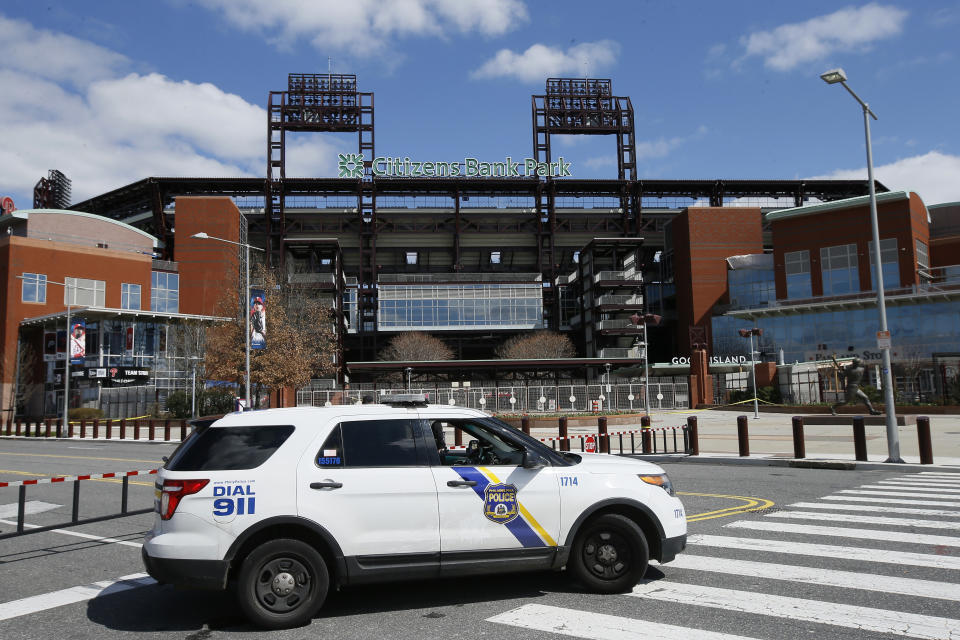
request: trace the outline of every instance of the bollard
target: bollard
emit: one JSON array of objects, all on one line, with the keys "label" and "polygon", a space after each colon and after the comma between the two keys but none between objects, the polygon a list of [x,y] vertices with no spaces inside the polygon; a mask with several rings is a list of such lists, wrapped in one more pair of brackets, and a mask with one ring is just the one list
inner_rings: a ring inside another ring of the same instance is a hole
[{"label": "bollard", "polygon": [[929,417],[925,416],[918,416],[917,420],[918,440],[920,452],[920,464],[933,464],[932,443],[930,431],[930,424]]},{"label": "bollard", "polygon": [[68,420],[67,425],[67,430],[66,428],[68,438],[73,438],[74,431],[73,424],[73,423]]},{"label": "bollard", "polygon": [[56,430],[55,434],[57,438],[61,438],[63,434],[63,418],[56,418]]},{"label": "bollard", "polygon": [[81,439],[85,438],[86,426],[86,420],[81,418],[80,423],[80,429],[79,434]]},{"label": "bollard", "polygon": [[149,421],[148,432],[148,439],[152,442],[155,438],[155,432],[156,422],[153,418]]},{"label": "bollard", "polygon": [[126,429],[126,419],[121,417],[120,422],[120,426],[119,437],[121,440],[125,439]]},{"label": "bollard", "polygon": [[92,437],[95,441],[99,436],[99,419],[94,418],[92,428]]},{"label": "bollard", "polygon": [[7,436],[11,436],[13,433],[13,419],[11,415],[7,420],[6,433]]},{"label": "bollard", "polygon": [[860,461],[868,461],[865,434],[865,421],[863,416],[855,416],[853,419],[853,431],[855,455],[855,460]]},{"label": "bollard", "polygon": [[610,453],[608,430],[607,421],[608,423],[607,417],[603,416],[598,417],[598,426],[599,438],[598,449],[599,453]]},{"label": "bollard", "polygon": [[17,419],[15,429],[15,435],[19,437],[21,434],[22,424],[20,419]]},{"label": "bollard", "polygon": [[135,441],[139,440],[141,421],[139,420],[135,420],[133,426],[133,440]]},{"label": "bollard", "polygon": [[105,421],[105,435],[106,439],[112,439],[112,422],[114,421],[109,419]]},{"label": "bollard", "polygon": [[794,458],[799,459],[805,458],[805,449],[804,426],[802,416],[795,416],[792,418]]},{"label": "bollard", "polygon": [[461,429],[455,426],[454,433],[455,446],[463,446],[463,433]]},{"label": "bollard", "polygon": [[650,432],[651,422],[650,417],[645,415],[641,417],[641,433],[642,453],[649,454],[652,452],[651,431]]},{"label": "bollard", "polygon": [[187,420],[181,420],[180,425],[180,440],[181,442],[185,440],[188,432],[187,427]]},{"label": "bollard", "polygon": [[567,417],[560,417],[558,420],[558,424],[560,443],[560,451],[570,451],[570,445],[568,437],[568,421]]},{"label": "bollard", "polygon": [[690,438],[690,455],[695,456],[700,455],[700,435],[697,429],[697,416],[690,416],[687,420],[687,431]]},{"label": "bollard", "polygon": [[739,450],[739,455],[742,457],[749,457],[750,454],[749,449],[748,422],[747,416],[743,415],[737,417],[738,446]]},{"label": "bollard", "polygon": [[[45,421],[45,428],[46,426],[45,437],[52,437],[52,428],[53,428],[51,419],[47,418]],[[39,434],[39,427],[38,429],[38,436]]]},{"label": "bollard", "polygon": [[523,416],[521,419],[521,428],[523,433],[530,436],[530,420],[528,416]]},{"label": "bollard", "polygon": [[171,434],[171,422],[169,418],[164,421],[164,441],[169,441]]}]

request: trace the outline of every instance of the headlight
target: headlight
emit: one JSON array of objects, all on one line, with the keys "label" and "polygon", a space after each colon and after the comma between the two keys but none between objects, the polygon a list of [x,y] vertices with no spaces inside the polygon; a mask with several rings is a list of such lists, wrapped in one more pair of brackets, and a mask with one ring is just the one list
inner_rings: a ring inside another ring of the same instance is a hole
[{"label": "headlight", "polygon": [[670,496],[675,496],[675,490],[672,483],[666,474],[660,474],[658,475],[640,475],[639,478],[646,483],[659,486],[665,490]]}]

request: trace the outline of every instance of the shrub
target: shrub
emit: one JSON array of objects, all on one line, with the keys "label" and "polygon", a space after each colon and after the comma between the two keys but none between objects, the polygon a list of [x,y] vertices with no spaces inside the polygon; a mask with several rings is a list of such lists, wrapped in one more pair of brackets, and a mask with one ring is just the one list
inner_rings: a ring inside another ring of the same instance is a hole
[{"label": "shrub", "polygon": [[101,409],[97,408],[82,407],[69,410],[68,417],[71,420],[99,419],[104,417],[104,413]]},{"label": "shrub", "polygon": [[197,403],[199,415],[215,415],[228,413],[234,411],[235,405],[236,397],[230,389],[222,387],[217,387],[205,390],[199,394]]},{"label": "shrub", "polygon": [[191,399],[189,395],[186,391],[175,391],[168,395],[165,403],[166,409],[174,418],[183,419],[191,417]]},{"label": "shrub", "polygon": [[[777,404],[782,404],[782,398],[779,386],[771,385],[772,386],[761,387],[757,389],[757,397],[762,403]],[[752,388],[745,390],[737,390],[730,393],[729,401],[731,404],[753,399],[753,393]]]}]

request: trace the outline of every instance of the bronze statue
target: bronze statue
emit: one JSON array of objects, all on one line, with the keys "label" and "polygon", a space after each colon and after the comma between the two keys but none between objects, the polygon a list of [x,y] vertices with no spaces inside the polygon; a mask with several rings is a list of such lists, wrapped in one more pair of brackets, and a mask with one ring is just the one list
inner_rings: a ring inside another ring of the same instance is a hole
[{"label": "bronze statue", "polygon": [[837,361],[835,356],[832,356],[833,365],[839,373],[845,379],[846,393],[845,400],[837,403],[831,406],[831,411],[832,415],[837,415],[837,408],[846,404],[851,404],[856,403],[858,398],[865,404],[869,411],[870,415],[878,415],[880,412],[873,407],[868,396],[859,388],[862,382],[866,372],[866,368],[863,363],[859,358],[854,358],[850,364],[842,368]]}]

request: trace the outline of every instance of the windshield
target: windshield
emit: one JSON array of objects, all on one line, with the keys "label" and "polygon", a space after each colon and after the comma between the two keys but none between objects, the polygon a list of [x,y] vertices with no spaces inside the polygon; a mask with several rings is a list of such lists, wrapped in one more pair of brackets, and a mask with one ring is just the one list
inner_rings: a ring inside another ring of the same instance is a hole
[{"label": "windshield", "polygon": [[549,460],[555,466],[571,466],[580,462],[580,457],[553,450],[542,442],[503,421],[492,416],[475,420],[479,423],[496,429],[508,440],[520,443],[527,448],[535,451]]}]

